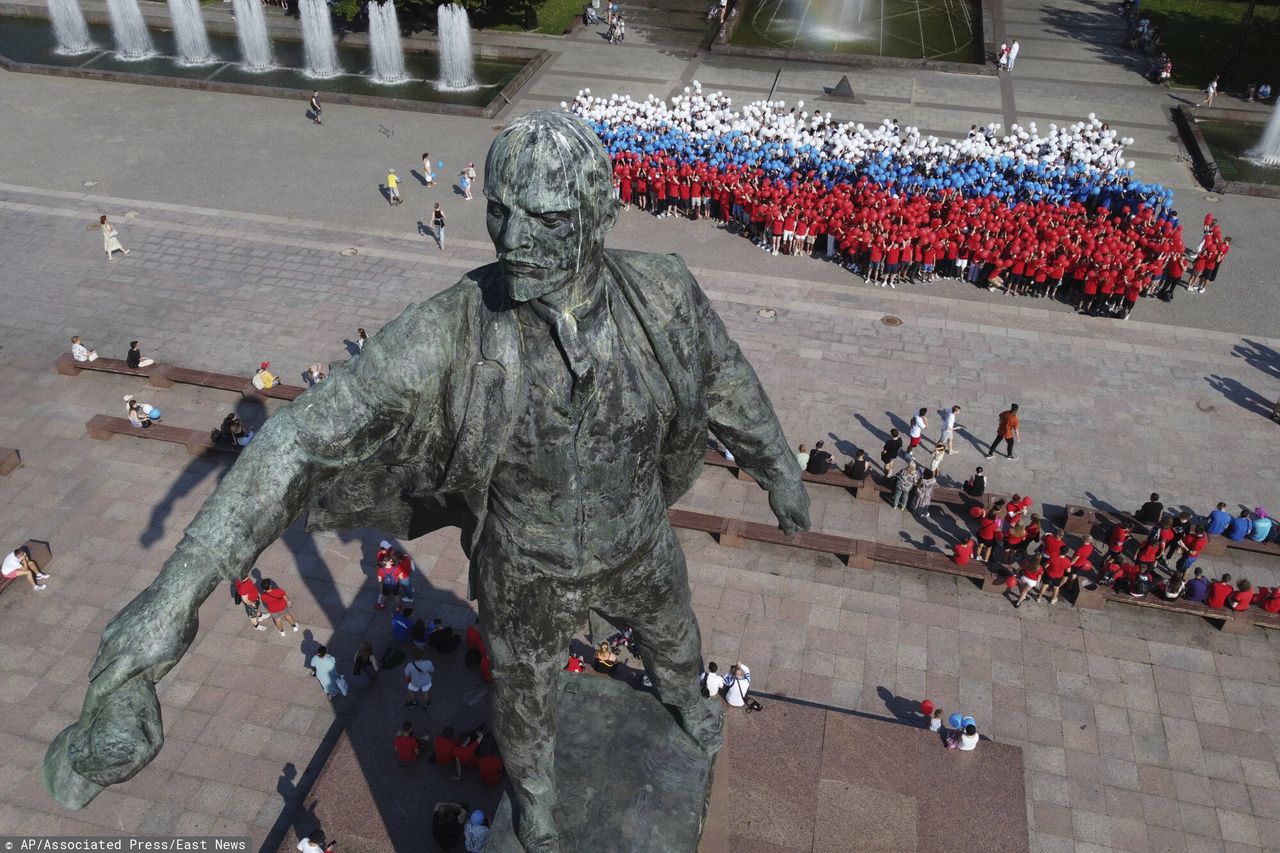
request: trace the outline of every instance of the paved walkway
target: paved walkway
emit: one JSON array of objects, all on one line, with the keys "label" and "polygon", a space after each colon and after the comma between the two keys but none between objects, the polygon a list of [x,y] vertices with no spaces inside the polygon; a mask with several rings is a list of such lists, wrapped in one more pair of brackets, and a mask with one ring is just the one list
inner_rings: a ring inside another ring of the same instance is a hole
[{"label": "paved walkway", "polygon": [[[307,635],[255,634],[220,593],[206,604],[193,652],[162,684],[167,743],[154,765],[70,818],[42,793],[37,767],[47,741],[78,712],[88,667],[105,621],[150,580],[222,470],[155,442],[85,440],[82,423],[140,387],[120,377],[56,377],[50,363],[74,332],[112,356],[137,336],[148,355],[240,374],[266,358],[290,382],[312,361],[341,359],[357,325],[372,332],[408,302],[428,297],[490,257],[476,204],[410,187],[404,208],[386,209],[375,190],[388,165],[411,169],[425,146],[451,166],[482,155],[496,123],[348,109],[316,129],[279,101],[4,74],[5,158],[0,163],[0,368],[0,443],[21,447],[26,466],[0,483],[0,530],[52,540],[57,558],[51,592],[38,597],[16,585],[0,601],[0,824],[19,832],[246,832],[262,843],[346,706],[331,707],[302,668],[309,641],[328,642],[345,660],[366,635],[382,647],[389,633],[364,576],[377,533],[286,537],[258,562],[296,598]],[[993,490],[1029,492],[1043,504],[1097,501],[1132,508],[1153,488],[1198,511],[1219,499],[1252,507],[1272,501],[1274,425],[1259,414],[1280,387],[1280,347],[1268,292],[1267,202],[1229,197],[1211,206],[1191,187],[1161,112],[1167,94],[1149,89],[1108,48],[1109,4],[1003,4],[1024,48],[1011,86],[1020,118],[1067,118],[1108,106],[1137,126],[1142,171],[1176,186],[1188,222],[1213,208],[1239,238],[1218,294],[1147,307],[1126,323],[1079,318],[1053,305],[992,297],[954,285],[874,292],[820,261],[769,258],[713,228],[625,213],[613,244],[683,253],[760,373],[794,443],[824,438],[873,448],[895,417],[959,402],[974,437],[943,469],[954,478],[969,474],[1001,408],[1016,398],[1025,413],[1021,460],[988,462]],[[1161,614],[1022,607],[947,579],[908,571],[853,572],[826,558],[759,546],[725,551],[705,537],[682,534],[709,656],[750,662],[759,689],[887,716],[882,690],[971,712],[997,742],[1023,747],[1033,849],[1276,849],[1280,808],[1280,638],[1259,631],[1241,638]],[[583,86],[665,94],[694,77],[742,95],[763,95],[774,69],[647,46],[661,34],[613,49],[579,37],[534,40],[559,54],[512,111],[557,103]],[[863,70],[849,76],[870,101],[856,115],[872,120],[890,110],[903,121],[952,133],[1007,108],[994,79]],[[411,546],[430,583],[421,606],[463,625],[465,566],[453,535],[440,532]],[[940,533],[815,491],[815,518],[831,529],[941,543]],[[174,425],[211,426],[240,401],[224,393],[182,388],[144,393]],[[763,495],[715,470],[701,478],[686,505],[717,501],[764,519]],[[783,95],[810,99],[837,78],[830,68],[787,68]],[[89,222],[109,212],[134,254],[108,265]],[[436,199],[451,209],[449,244],[442,253],[414,225]],[[1278,566],[1256,559],[1207,563],[1274,583]]]}]

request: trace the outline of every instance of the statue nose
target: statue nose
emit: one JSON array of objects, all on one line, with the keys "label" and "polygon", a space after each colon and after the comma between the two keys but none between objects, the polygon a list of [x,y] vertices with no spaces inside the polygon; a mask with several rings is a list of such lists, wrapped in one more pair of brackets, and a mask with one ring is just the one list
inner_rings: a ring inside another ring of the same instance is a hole
[{"label": "statue nose", "polygon": [[509,250],[523,248],[528,234],[528,228],[521,215],[513,212],[507,219],[504,225],[503,235],[503,244],[505,249]]}]

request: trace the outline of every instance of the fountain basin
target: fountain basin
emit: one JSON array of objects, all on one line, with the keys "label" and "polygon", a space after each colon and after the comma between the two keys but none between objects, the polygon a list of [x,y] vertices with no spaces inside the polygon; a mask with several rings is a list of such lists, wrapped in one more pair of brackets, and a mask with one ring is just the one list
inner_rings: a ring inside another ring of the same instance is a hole
[{"label": "fountain basin", "polygon": [[916,0],[747,0],[738,4],[740,12],[728,21],[711,46],[712,52],[774,59],[994,74],[996,69],[986,62],[995,53],[995,45],[985,39],[991,29],[980,0],[953,0],[942,4]]},{"label": "fountain basin", "polygon": [[101,49],[73,56],[59,54],[53,28],[40,7],[0,3],[0,66],[13,71],[304,100],[316,89],[324,102],[491,118],[510,102],[549,55],[545,51],[478,45],[475,63],[479,87],[468,91],[445,91],[433,84],[439,75],[438,53],[430,49],[433,40],[405,40],[405,63],[410,82],[386,86],[371,79],[369,51],[363,41],[350,36],[337,50],[343,75],[321,79],[306,76],[304,45],[300,38],[271,33],[275,69],[251,72],[239,66],[240,51],[234,31],[226,31],[221,22],[208,21],[210,47],[219,61],[210,65],[185,66],[176,61],[177,49],[173,32],[148,20],[150,34],[160,55],[141,60],[122,60],[115,55],[113,38],[105,16],[86,11],[91,40]]},{"label": "fountain basin", "polygon": [[1266,128],[1267,113],[1238,109],[1204,108],[1194,111],[1184,106],[1174,110],[1175,120],[1202,185],[1217,192],[1256,196],[1280,199],[1280,167],[1264,166],[1250,159],[1247,152],[1259,142]]}]

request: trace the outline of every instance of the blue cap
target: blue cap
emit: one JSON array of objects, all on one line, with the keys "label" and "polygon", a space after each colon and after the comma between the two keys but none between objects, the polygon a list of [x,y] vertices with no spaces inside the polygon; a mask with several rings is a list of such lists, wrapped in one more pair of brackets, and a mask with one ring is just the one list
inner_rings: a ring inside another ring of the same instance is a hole
[{"label": "blue cap", "polygon": [[484,821],[484,815],[482,811],[477,809],[473,811],[470,817],[470,824],[477,826],[482,825]]}]

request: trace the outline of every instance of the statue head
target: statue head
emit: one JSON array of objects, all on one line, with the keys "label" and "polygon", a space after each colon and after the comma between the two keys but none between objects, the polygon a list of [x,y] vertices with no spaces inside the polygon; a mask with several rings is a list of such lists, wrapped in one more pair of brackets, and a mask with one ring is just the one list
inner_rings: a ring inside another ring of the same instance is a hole
[{"label": "statue head", "polygon": [[560,110],[538,110],[517,118],[499,134],[491,146],[485,164],[486,223],[512,299],[524,302],[570,286],[588,283],[599,274],[605,236],[616,220],[620,203],[611,198],[612,163],[594,133],[581,119]]}]

